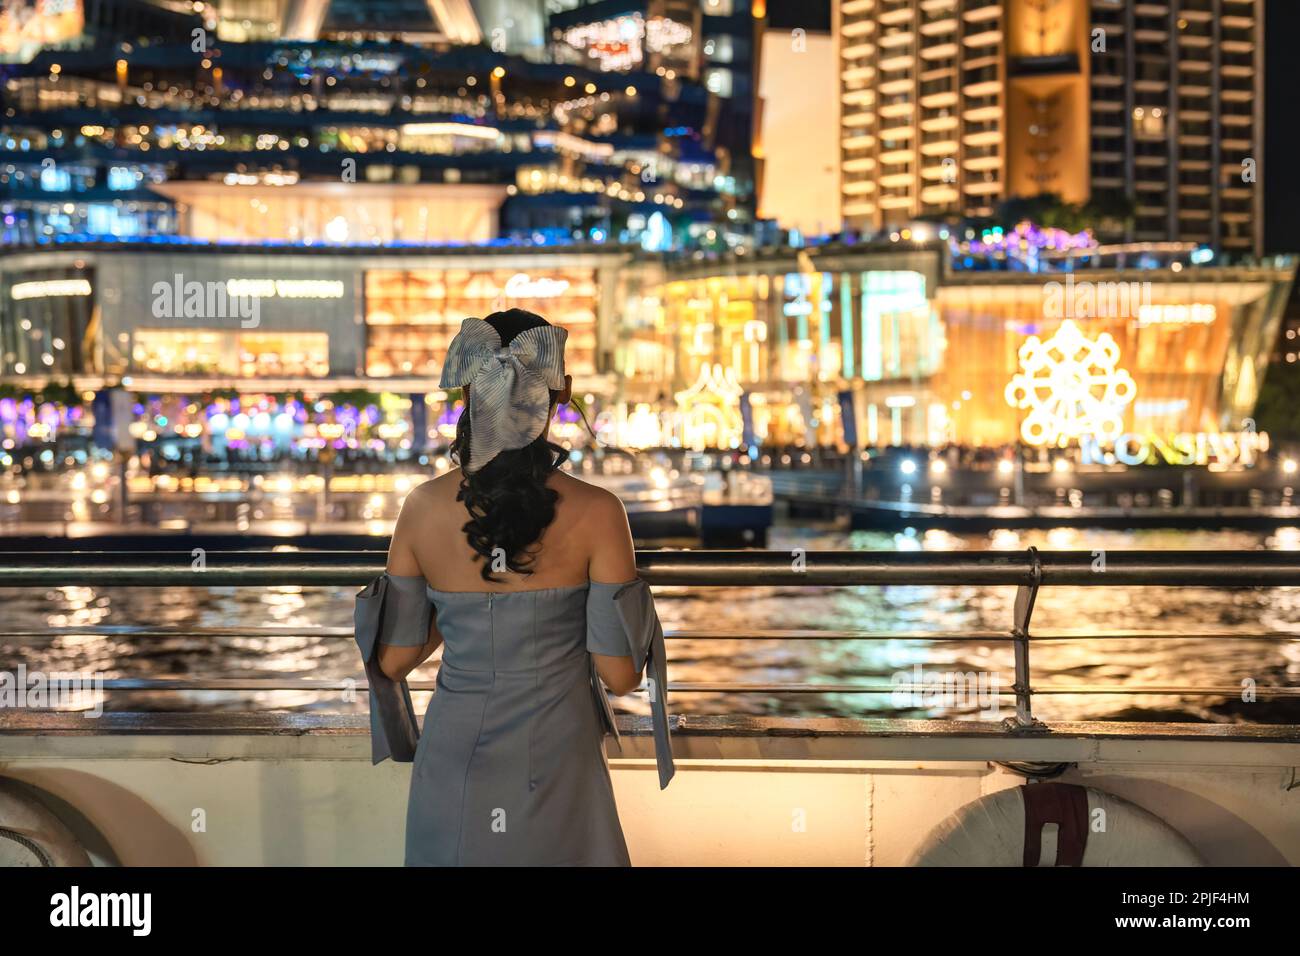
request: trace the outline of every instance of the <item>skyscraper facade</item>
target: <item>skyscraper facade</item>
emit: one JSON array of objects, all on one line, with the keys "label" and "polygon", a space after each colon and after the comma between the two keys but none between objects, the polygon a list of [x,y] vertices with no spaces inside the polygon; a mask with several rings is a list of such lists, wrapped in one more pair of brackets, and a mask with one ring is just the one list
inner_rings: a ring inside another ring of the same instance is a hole
[{"label": "skyscraper facade", "polygon": [[840,74],[841,212],[847,226],[873,233],[911,220],[992,216],[1005,200],[1048,194],[1096,210],[1102,240],[1199,242],[1233,253],[1258,253],[1263,245],[1262,156],[1263,124],[1263,3],[1251,0],[834,0],[834,33]]}]

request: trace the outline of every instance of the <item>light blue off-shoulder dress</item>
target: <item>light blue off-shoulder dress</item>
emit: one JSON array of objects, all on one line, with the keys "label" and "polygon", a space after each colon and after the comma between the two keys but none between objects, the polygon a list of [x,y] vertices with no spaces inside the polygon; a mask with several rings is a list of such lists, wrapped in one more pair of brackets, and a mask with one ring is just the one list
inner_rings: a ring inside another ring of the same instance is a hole
[{"label": "light blue off-shoulder dress", "polygon": [[632,657],[639,666],[647,661],[661,787],[674,773],[667,728],[662,634],[647,585],[639,579],[621,584],[590,583],[556,588],[507,592],[452,592],[429,588],[422,578],[388,575],[391,585],[379,641],[412,647],[426,643],[432,613],[445,643],[435,687],[415,752],[409,795],[405,865],[627,866],[630,861],[615,802],[604,746],[606,731],[616,733],[603,689],[595,675],[590,653]]}]

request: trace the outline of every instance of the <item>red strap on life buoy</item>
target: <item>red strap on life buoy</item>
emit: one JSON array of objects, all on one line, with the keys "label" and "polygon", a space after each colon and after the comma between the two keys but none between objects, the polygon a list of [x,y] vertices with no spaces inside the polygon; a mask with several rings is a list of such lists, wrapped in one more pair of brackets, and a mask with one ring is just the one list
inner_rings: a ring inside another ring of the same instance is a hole
[{"label": "red strap on life buoy", "polygon": [[1077,785],[1054,783],[1027,785],[1021,788],[1025,811],[1025,823],[1023,867],[1038,867],[1040,858],[1042,827],[1048,823],[1056,823],[1058,827],[1056,866],[1081,866],[1088,836],[1088,802],[1086,788]]}]

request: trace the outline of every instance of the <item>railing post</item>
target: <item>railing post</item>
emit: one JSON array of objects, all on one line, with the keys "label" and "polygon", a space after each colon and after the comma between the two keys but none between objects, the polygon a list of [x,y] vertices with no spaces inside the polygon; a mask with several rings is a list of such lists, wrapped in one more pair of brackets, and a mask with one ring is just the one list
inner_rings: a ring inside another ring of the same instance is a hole
[{"label": "railing post", "polygon": [[1029,659],[1030,623],[1042,577],[1041,557],[1036,547],[1031,547],[1028,552],[1032,562],[1031,583],[1018,588],[1014,606],[1014,617],[1012,635],[1014,639],[1015,673],[1016,715],[1003,723],[1009,731],[1044,730],[1044,725],[1033,717],[1030,663]]}]

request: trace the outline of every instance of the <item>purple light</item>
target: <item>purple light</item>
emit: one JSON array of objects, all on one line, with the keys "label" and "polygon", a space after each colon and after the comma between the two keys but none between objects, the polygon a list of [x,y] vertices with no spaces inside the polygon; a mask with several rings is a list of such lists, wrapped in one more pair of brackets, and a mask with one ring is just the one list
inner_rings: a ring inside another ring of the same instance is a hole
[{"label": "purple light", "polygon": [[964,244],[955,238],[950,243],[954,252],[961,251],[990,254],[1002,253],[1011,255],[1033,257],[1041,250],[1064,251],[1095,248],[1097,244],[1089,229],[1075,234],[1056,227],[1041,227],[1028,221],[1022,221],[1009,232],[1004,233],[999,230],[986,230],[979,239],[971,240]]}]

